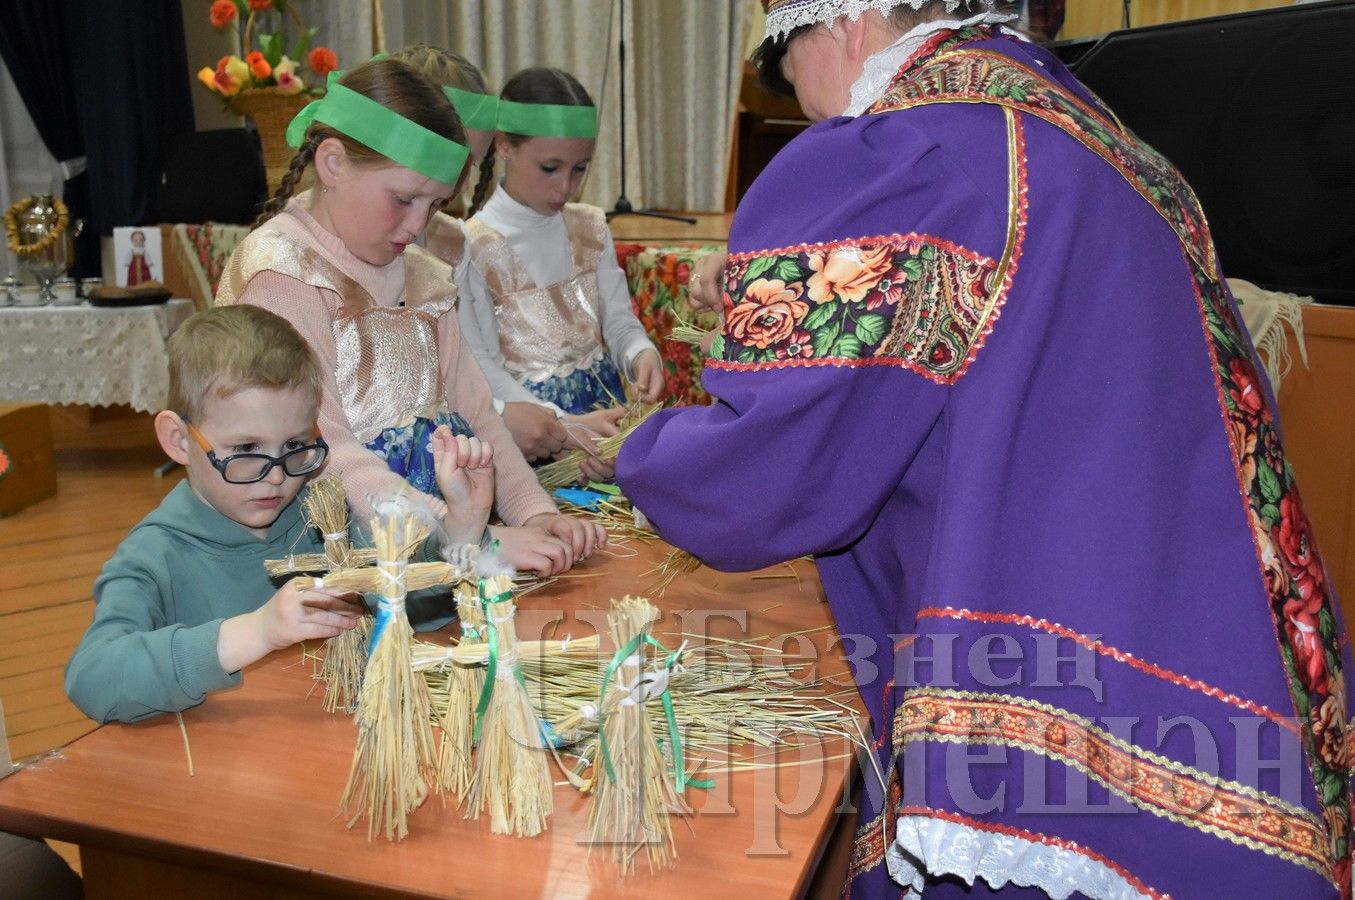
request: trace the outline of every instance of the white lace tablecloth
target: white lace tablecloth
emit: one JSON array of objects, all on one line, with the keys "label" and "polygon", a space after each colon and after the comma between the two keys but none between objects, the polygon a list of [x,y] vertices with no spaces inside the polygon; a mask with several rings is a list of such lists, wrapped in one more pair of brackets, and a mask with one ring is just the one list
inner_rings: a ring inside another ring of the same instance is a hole
[{"label": "white lace tablecloth", "polygon": [[125,403],[140,411],[155,412],[165,407],[168,385],[165,339],[194,311],[189,300],[171,300],[164,304],[124,308],[64,307],[0,307],[0,400],[101,406]]}]

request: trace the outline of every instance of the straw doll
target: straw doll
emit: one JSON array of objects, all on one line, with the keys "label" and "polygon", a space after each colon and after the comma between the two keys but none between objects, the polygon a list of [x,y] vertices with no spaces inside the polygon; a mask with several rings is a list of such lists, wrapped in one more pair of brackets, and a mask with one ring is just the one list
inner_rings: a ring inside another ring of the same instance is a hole
[{"label": "straw doll", "polygon": [[477,817],[488,807],[492,832],[534,836],[546,828],[546,820],[553,809],[553,794],[541,723],[531,703],[518,668],[518,645],[514,619],[516,610],[508,577],[494,576],[480,581],[480,590],[486,625],[486,642],[491,644],[490,664],[477,710],[478,749],[466,807],[467,817]]}]

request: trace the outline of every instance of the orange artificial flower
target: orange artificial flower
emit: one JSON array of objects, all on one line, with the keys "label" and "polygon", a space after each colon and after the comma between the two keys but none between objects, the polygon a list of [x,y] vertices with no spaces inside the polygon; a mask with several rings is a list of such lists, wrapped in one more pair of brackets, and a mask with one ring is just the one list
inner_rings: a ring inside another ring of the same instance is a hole
[{"label": "orange artificial flower", "polygon": [[328,48],[322,46],[312,49],[308,56],[308,64],[312,71],[322,77],[338,68],[338,59],[336,54]]},{"label": "orange artificial flower", "polygon": [[217,90],[215,79],[215,70],[211,67],[203,67],[198,71],[197,76],[198,80],[208,88],[213,91]]},{"label": "orange artificial flower", "polygon": [[258,51],[252,51],[245,58],[246,63],[249,65],[250,71],[254,78],[260,80],[268,78],[272,72],[272,68],[264,57],[262,53]]},{"label": "orange artificial flower", "polygon": [[270,9],[272,6],[272,0],[248,0],[248,5],[251,10],[256,11],[261,11]]},{"label": "orange artificial flower", "polygon": [[231,0],[215,0],[210,7],[210,20],[212,25],[217,28],[222,28],[234,20],[237,15],[237,8]]},{"label": "orange artificial flower", "polygon": [[225,96],[230,97],[238,93],[249,76],[249,66],[237,56],[225,56],[220,59],[214,74],[214,79],[217,90]]}]

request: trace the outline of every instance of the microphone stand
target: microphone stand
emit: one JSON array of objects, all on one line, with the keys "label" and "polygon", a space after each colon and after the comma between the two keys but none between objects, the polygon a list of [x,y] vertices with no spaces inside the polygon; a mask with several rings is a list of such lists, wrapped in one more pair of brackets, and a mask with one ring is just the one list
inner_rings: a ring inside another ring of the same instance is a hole
[{"label": "microphone stand", "polygon": [[634,215],[683,222],[692,225],[697,224],[697,220],[686,216],[647,210],[636,210],[626,195],[626,104],[625,99],[626,73],[626,63],[624,29],[625,19],[625,0],[619,0],[620,13],[619,48],[620,150],[620,193],[612,209],[605,213],[605,218],[609,221],[618,215]]}]

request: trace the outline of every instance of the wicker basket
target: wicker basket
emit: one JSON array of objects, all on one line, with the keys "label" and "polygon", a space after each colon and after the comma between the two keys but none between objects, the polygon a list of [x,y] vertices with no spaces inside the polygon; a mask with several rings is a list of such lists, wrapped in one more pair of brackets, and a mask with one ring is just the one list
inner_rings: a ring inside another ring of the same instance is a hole
[{"label": "wicker basket", "polygon": [[311,98],[304,93],[286,94],[275,88],[244,89],[230,100],[232,111],[249,119],[254,123],[260,138],[269,196],[273,196],[289,167],[295,151],[286,143],[286,131],[290,122]]}]

